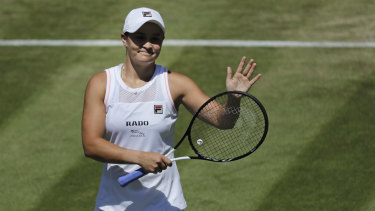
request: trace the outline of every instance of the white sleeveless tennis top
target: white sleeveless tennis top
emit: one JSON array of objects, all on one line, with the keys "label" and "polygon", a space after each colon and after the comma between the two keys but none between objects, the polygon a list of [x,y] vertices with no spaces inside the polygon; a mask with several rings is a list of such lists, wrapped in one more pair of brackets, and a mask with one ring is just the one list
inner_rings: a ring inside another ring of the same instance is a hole
[{"label": "white sleeveless tennis top", "polygon": [[[125,148],[150,152],[156,152],[161,154],[165,154],[174,146],[174,128],[177,117],[177,113],[170,92],[168,82],[168,70],[161,66],[156,65],[155,72],[150,81],[145,85],[139,88],[130,88],[123,81],[121,77],[121,70],[122,64],[106,70],[107,78],[107,82],[106,93],[104,102],[106,107],[106,140]],[[102,176],[97,197],[95,210],[135,210],[139,211],[154,210],[181,210],[186,208],[186,202],[183,195],[176,163],[169,167],[161,173],[155,174],[151,173],[129,184],[124,188],[119,185],[116,179],[141,167],[137,165],[126,165],[106,163],[103,166]]]}]

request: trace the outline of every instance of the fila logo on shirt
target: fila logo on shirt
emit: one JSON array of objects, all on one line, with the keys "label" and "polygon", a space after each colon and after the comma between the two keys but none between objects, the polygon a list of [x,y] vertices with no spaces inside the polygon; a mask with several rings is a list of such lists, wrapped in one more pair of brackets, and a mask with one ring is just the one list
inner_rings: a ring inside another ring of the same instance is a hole
[{"label": "fila logo on shirt", "polygon": [[163,114],[163,105],[154,105],[154,114]]}]

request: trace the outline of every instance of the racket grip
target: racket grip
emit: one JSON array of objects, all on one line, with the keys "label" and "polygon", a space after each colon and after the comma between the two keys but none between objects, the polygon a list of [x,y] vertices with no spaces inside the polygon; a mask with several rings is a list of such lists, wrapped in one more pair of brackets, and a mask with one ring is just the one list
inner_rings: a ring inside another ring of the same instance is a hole
[{"label": "racket grip", "polygon": [[125,186],[133,181],[138,179],[142,177],[147,174],[149,173],[142,168],[140,168],[135,171],[123,176],[119,177],[118,180],[119,184],[123,187],[125,187]]}]

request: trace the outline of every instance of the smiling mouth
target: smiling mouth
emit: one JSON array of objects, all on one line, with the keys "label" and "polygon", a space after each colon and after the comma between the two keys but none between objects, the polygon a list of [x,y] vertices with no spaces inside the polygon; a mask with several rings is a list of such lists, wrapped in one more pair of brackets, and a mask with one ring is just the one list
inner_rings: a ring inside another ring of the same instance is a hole
[{"label": "smiling mouth", "polygon": [[137,53],[149,55],[153,55],[154,53],[153,52],[145,51],[140,51]]}]

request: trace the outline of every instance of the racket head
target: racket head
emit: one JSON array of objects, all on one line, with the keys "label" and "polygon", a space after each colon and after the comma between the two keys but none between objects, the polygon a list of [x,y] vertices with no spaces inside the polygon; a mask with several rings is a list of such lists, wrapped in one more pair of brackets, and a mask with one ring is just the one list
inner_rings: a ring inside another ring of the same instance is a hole
[{"label": "racket head", "polygon": [[[194,116],[187,131],[188,139],[191,147],[198,156],[190,158],[201,159],[218,162],[225,162],[238,160],[249,155],[259,148],[265,139],[268,131],[268,117],[265,108],[258,99],[248,93],[237,91],[228,91],[219,94],[211,98],[200,107]],[[206,122],[222,122],[225,121],[224,127],[219,128]],[[224,113],[223,119],[219,121],[217,117],[218,112]],[[235,103],[227,104],[229,98],[234,99]],[[240,102],[236,102],[236,98],[233,96],[240,97]]]}]

